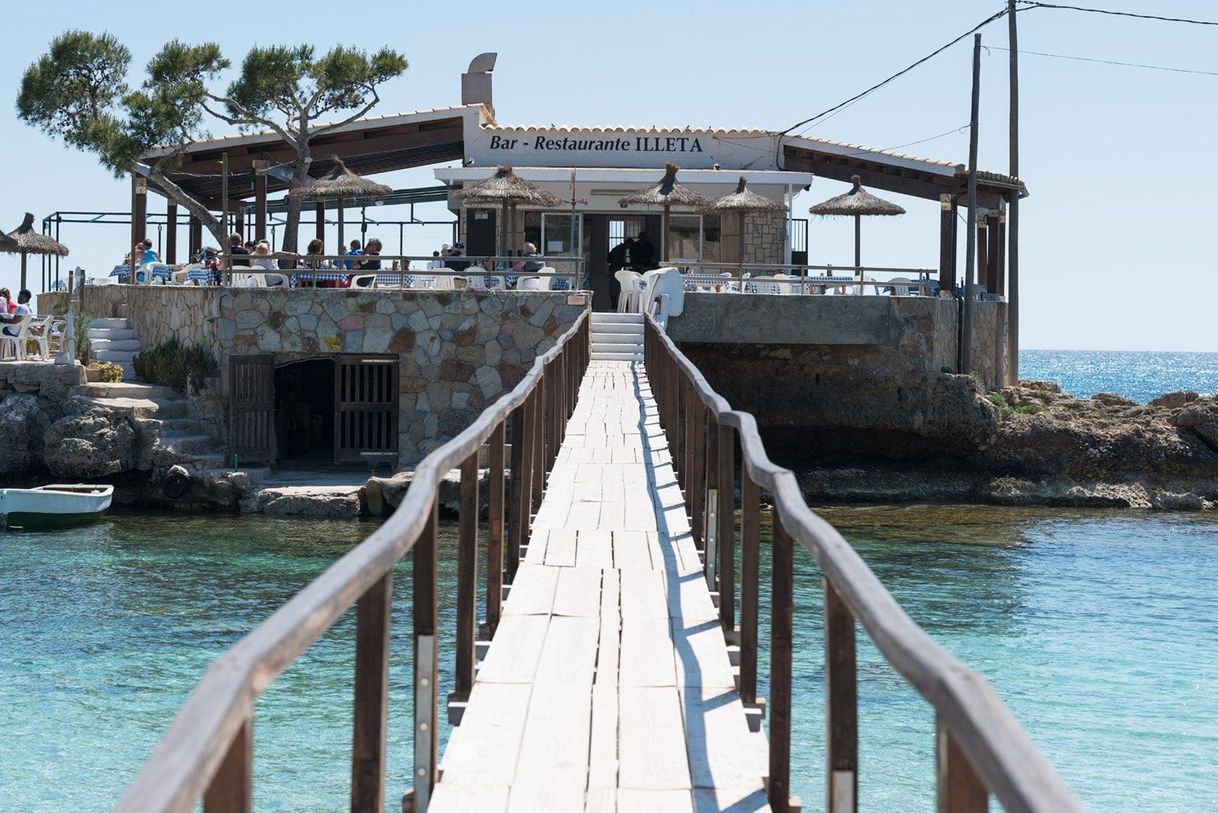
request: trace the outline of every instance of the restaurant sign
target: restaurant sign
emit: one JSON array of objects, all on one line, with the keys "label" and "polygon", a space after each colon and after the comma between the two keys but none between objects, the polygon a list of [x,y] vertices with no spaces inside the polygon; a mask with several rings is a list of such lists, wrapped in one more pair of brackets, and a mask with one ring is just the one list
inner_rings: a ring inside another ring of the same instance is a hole
[{"label": "restaurant sign", "polygon": [[729,140],[710,130],[583,130],[476,127],[465,135],[465,157],[475,165],[488,166],[502,164],[539,167],[662,167],[668,160],[690,169],[718,167],[731,170],[774,168],[773,137],[767,134],[733,132]]}]

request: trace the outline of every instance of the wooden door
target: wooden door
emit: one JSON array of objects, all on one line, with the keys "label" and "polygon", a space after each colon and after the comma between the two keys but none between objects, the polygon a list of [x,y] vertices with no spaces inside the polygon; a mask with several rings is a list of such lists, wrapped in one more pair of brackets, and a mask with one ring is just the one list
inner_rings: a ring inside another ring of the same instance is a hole
[{"label": "wooden door", "polygon": [[394,356],[343,355],[338,357],[335,372],[335,456],[336,462],[365,462],[364,452],[378,455],[396,455],[398,451],[398,358]]},{"label": "wooden door", "polygon": [[275,443],[274,420],[274,373],[273,356],[269,354],[230,356],[229,393],[229,463],[236,454],[239,463],[257,463],[270,464],[274,462]]}]

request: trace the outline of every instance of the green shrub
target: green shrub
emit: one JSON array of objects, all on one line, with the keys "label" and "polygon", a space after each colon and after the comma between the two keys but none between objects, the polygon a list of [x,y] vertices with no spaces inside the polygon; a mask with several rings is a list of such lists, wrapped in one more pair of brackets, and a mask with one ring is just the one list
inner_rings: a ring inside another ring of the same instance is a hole
[{"label": "green shrub", "polygon": [[1038,413],[1044,409],[1043,405],[1029,403],[1015,407],[1013,411],[1017,414],[1029,415]]},{"label": "green shrub", "polygon": [[132,361],[138,377],[148,383],[170,387],[179,392],[186,392],[188,377],[197,383],[218,375],[218,363],[206,348],[199,346],[184,347],[174,338],[146,352],[138,353]]},{"label": "green shrub", "polygon": [[991,393],[989,399],[994,406],[1000,410],[1005,410],[1008,406],[1002,393]]},{"label": "green shrub", "polygon": [[97,370],[101,381],[107,383],[121,383],[123,379],[123,368],[118,364],[107,362],[95,362],[88,365],[90,369]]}]

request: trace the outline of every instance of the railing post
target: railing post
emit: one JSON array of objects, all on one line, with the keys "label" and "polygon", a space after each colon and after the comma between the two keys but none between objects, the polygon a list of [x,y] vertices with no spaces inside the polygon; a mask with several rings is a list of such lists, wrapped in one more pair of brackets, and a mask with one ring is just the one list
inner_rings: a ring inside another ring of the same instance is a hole
[{"label": "railing post", "polygon": [[856,628],[852,613],[828,579],[824,579],[824,613],[826,724],[826,813],[855,813],[858,808],[858,762]]},{"label": "railing post", "polygon": [[504,567],[504,543],[505,495],[504,491],[505,469],[505,421],[500,421],[493,430],[489,440],[488,460],[489,472],[487,551],[487,587],[484,637],[489,640],[495,634],[501,616]]},{"label": "railing post", "polygon": [[478,496],[478,454],[476,450],[461,465],[458,549],[457,554],[457,608],[455,687],[451,698],[460,701],[468,700],[474,678],[477,588],[477,541],[479,501]]},{"label": "railing post", "polygon": [[351,797],[351,813],[369,813],[383,809],[385,790],[385,753],[392,598],[392,570],[367,590],[357,603]]},{"label": "railing post", "polygon": [[252,707],[247,717],[235,733],[223,758],[204,795],[203,804],[204,813],[252,813],[252,766],[253,754],[252,731]]},{"label": "railing post", "polygon": [[553,469],[559,445],[558,438],[559,417],[558,402],[558,396],[561,385],[560,364],[557,360],[546,365],[545,372],[545,391],[546,395],[545,422],[546,427],[545,438],[546,449],[545,470],[548,474]]},{"label": "railing post", "polygon": [[535,384],[531,397],[533,401],[532,461],[531,476],[531,495],[530,506],[532,510],[539,509],[544,491],[546,479],[544,422],[545,388],[546,383],[544,377]]},{"label": "railing post", "polygon": [[732,429],[719,423],[717,427],[718,463],[717,467],[718,481],[717,490],[718,504],[717,517],[718,521],[717,538],[719,546],[719,611],[722,628],[729,639],[735,640],[735,611],[734,495],[735,463],[734,434]]},{"label": "railing post", "polygon": [[682,377],[685,419],[682,443],[683,455],[680,462],[681,486],[688,501],[699,478],[695,474],[695,461],[700,456],[695,451],[695,445],[701,445],[702,440],[697,431],[699,420],[705,417],[705,411],[697,395],[692,380]]},{"label": "railing post", "polygon": [[437,622],[437,595],[438,498],[433,494],[426,526],[412,550],[412,563],[414,659],[414,768],[413,813],[426,813],[438,769],[437,726],[438,711],[437,650],[436,630]]},{"label": "railing post", "polygon": [[741,533],[742,541],[741,572],[740,637],[741,658],[740,665],[740,692],[742,700],[746,705],[757,704],[757,675],[759,566],[760,556],[760,489],[742,466],[742,506]]},{"label": "railing post", "polygon": [[769,776],[768,799],[773,810],[785,813],[790,810],[790,756],[792,681],[793,573],[792,539],[782,525],[776,508],[773,513],[771,648],[769,751]]},{"label": "railing post", "polygon": [[937,813],[985,813],[988,809],[988,795],[984,786],[953,737],[943,719],[936,716],[936,759]]},{"label": "railing post", "polygon": [[506,576],[508,583],[512,582],[519,566],[522,535],[527,527],[527,518],[522,524],[521,515],[525,510],[522,496],[525,491],[525,451],[524,436],[526,400],[511,413],[511,436],[509,496],[508,537]]},{"label": "railing post", "polygon": [[720,527],[719,514],[720,502],[718,494],[719,477],[718,472],[719,461],[718,444],[719,438],[717,422],[712,416],[705,434],[705,481],[706,485],[704,519],[704,536],[703,557],[708,588],[712,593],[719,593],[720,554],[719,531]]},{"label": "railing post", "polygon": [[696,548],[703,549],[705,536],[704,517],[707,483],[706,454],[707,411],[691,387],[690,419],[687,424],[691,431],[686,438],[686,460],[689,471],[686,492],[690,515],[692,536]]}]

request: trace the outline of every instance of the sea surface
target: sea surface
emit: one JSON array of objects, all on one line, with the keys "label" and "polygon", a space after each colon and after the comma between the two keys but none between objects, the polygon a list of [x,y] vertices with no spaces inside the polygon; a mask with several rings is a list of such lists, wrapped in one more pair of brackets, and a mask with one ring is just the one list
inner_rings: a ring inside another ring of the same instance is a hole
[{"label": "sea surface", "polygon": [[[985,675],[1084,803],[1096,811],[1218,810],[1218,519],[1208,515],[940,506],[870,506],[824,510],[914,618],[944,646]],[[90,528],[53,534],[9,533],[0,541],[0,811],[106,810],[130,780],[209,661],[372,530],[371,524],[215,516],[195,518],[116,515]],[[353,619],[348,615],[275,682],[256,704],[255,808],[261,811],[330,811],[346,808],[349,777]],[[862,636],[859,668],[861,809],[882,811],[933,810],[933,716]],[[800,551],[797,557],[793,785],[808,810],[821,810],[823,795],[823,696],[820,577],[812,561]],[[395,810],[410,776],[411,686],[408,563],[396,577],[386,810]],[[451,670],[454,528],[444,526],[441,557],[442,665]]]},{"label": "sea surface", "polygon": [[1166,392],[1189,390],[1211,395],[1218,393],[1218,353],[1117,351],[1040,350],[1023,349],[1020,354],[1020,378],[1056,381],[1066,393],[1079,397],[1088,397],[1098,392],[1109,392],[1144,403]]}]

